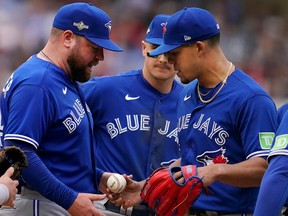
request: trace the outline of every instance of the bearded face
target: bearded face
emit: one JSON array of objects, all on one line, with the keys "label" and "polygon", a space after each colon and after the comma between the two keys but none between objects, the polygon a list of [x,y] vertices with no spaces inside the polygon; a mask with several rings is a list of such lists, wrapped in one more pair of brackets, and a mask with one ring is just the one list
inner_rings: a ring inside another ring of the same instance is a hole
[{"label": "bearded face", "polygon": [[71,72],[71,74],[70,75],[72,80],[81,82],[85,82],[89,80],[91,75],[91,68],[86,64],[85,63],[81,57],[81,56],[78,51],[79,49],[79,43],[77,42],[70,55],[67,59],[67,62],[70,68]]}]

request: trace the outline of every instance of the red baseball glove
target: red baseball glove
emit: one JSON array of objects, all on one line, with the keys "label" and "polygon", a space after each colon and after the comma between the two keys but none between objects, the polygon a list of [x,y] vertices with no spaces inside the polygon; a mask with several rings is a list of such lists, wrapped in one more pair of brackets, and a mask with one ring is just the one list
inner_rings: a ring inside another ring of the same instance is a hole
[{"label": "red baseball glove", "polygon": [[[190,165],[186,166],[169,168],[160,168],[154,171],[148,178],[141,192],[141,197],[143,201],[147,203],[150,208],[154,209],[157,215],[162,216],[182,216],[187,213],[189,209],[197,199],[201,193],[203,189],[203,183],[201,179],[197,175],[197,167],[194,165]],[[182,175],[184,179],[184,183],[180,183],[175,179],[173,173],[181,171]]]}]

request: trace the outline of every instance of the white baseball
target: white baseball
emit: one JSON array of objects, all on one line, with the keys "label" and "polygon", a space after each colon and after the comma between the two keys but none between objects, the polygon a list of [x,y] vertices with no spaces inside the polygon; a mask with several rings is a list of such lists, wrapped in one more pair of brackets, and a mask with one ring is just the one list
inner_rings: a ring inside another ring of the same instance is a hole
[{"label": "white baseball", "polygon": [[114,174],[110,176],[107,181],[107,186],[111,192],[116,193],[120,193],[125,189],[126,185],[126,181],[124,177],[122,175],[118,174]]}]

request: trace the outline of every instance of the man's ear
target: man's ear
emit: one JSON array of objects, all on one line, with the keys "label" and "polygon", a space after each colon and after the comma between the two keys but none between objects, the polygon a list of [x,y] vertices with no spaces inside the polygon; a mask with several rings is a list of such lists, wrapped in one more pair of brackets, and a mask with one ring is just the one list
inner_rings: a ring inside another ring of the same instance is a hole
[{"label": "man's ear", "polygon": [[196,45],[197,53],[198,55],[202,55],[206,52],[207,48],[207,43],[200,41],[198,41],[194,44]]},{"label": "man's ear", "polygon": [[142,40],[141,42],[142,54],[145,58],[147,55],[147,43],[146,42]]},{"label": "man's ear", "polygon": [[74,35],[72,31],[68,30],[67,30],[63,32],[62,36],[62,40],[65,47],[70,47],[76,43],[76,37],[75,33]]}]

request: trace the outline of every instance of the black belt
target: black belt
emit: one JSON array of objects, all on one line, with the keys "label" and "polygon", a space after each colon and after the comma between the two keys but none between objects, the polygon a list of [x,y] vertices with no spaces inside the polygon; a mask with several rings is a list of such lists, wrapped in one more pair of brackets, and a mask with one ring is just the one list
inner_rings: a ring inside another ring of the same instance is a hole
[{"label": "black belt", "polygon": [[224,212],[214,211],[204,210],[190,209],[189,212],[189,216],[223,216],[227,215],[236,216],[250,216],[250,215],[252,216],[252,213],[232,213]]},{"label": "black belt", "polygon": [[125,215],[138,216],[156,216],[156,215],[153,210],[143,205],[139,205],[131,207],[125,212],[121,211],[121,206],[116,206],[112,203],[108,201],[104,205],[107,211],[108,209],[109,211]]}]

